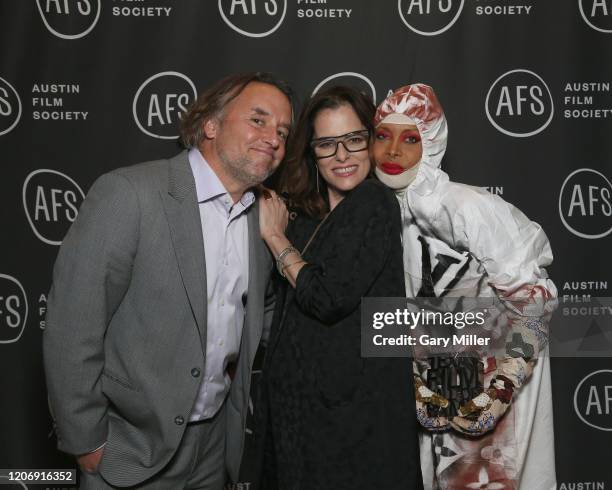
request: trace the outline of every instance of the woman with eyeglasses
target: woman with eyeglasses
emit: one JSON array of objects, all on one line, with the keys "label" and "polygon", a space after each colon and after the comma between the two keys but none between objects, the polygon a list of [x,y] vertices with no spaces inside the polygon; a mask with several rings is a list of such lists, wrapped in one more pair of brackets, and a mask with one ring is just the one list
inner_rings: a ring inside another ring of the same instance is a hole
[{"label": "woman with eyeglasses", "polygon": [[373,128],[374,106],[367,97],[352,88],[335,87],[315,94],[306,104],[299,119],[292,143],[292,151],[279,176],[277,190],[288,195],[288,203],[294,214],[287,227],[288,211],[275,193],[260,200],[260,226],[262,236],[276,259],[279,275],[283,277],[264,363],[263,402],[267,416],[267,447],[265,461],[265,489],[300,490],[359,489],[368,490],[422,489],[412,387],[411,360],[406,358],[361,358],[360,305],[362,297],[404,297],[400,211],[394,195],[378,181],[369,178],[371,171],[368,148]]}]

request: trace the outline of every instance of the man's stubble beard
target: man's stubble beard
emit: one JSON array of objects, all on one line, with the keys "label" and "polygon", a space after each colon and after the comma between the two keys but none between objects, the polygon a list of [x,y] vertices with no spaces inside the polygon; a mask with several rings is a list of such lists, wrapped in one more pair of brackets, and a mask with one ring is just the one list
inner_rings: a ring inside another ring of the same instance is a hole
[{"label": "man's stubble beard", "polygon": [[274,172],[274,168],[270,165],[268,169],[262,177],[249,172],[249,168],[253,166],[253,162],[248,156],[244,155],[232,158],[223,150],[219,149],[218,153],[221,161],[228,174],[234,179],[241,183],[250,187],[257,185],[263,182]]}]

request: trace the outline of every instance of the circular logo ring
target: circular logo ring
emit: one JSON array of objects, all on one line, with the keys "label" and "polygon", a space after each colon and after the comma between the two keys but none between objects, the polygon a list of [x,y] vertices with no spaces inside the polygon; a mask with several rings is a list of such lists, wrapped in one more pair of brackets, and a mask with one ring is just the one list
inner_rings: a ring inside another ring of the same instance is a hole
[{"label": "circular logo ring", "polygon": [[23,326],[21,329],[21,331],[17,337],[13,339],[5,341],[0,339],[0,344],[5,344],[17,342],[22,336],[26,326],[28,314],[28,303],[27,296],[23,287],[19,281],[11,276],[0,273],[0,279],[6,279],[11,282],[18,286],[23,296],[25,305],[25,309],[23,321]]},{"label": "circular logo ring", "polygon": [[315,88],[312,93],[311,96],[315,95],[320,89],[323,85],[331,80],[344,76],[352,76],[360,79],[366,82],[370,88],[372,92],[372,99],[375,104],[376,102],[376,90],[373,83],[369,79],[363,75],[355,72],[342,72],[330,76],[321,81]]},{"label": "circular logo ring", "polygon": [[430,32],[426,31],[422,31],[409,24],[403,14],[401,4],[403,0],[398,0],[398,9],[401,19],[406,26],[415,33],[426,36],[432,36],[440,34],[446,31],[451,28],[458,19],[463,9],[464,5],[464,0],[462,0],[455,16],[451,21],[451,22],[444,27],[436,31]]},{"label": "circular logo ring", "polygon": [[[526,69],[516,69],[507,72],[498,77],[491,86],[487,94],[485,101],[485,110],[487,117],[493,126],[501,132],[507,135],[515,137],[527,137],[532,136],[541,132],[549,125],[553,118],[554,112],[554,104],[551,92],[548,86],[542,78],[534,72]],[[551,105],[550,115],[545,123],[537,129],[528,133],[518,133],[507,130],[495,122],[489,111],[489,99],[493,89],[499,81],[507,75],[518,72],[527,73],[534,76],[543,84],[547,91]]]},{"label": "circular logo ring", "polygon": [[63,173],[52,169],[39,169],[30,173],[26,178],[23,185],[22,193],[22,197],[25,213],[29,223],[36,236],[45,243],[58,246],[61,245],[62,241],[58,241],[50,240],[42,236],[38,231],[29,213],[27,205],[26,192],[29,181],[36,175],[40,173],[51,173],[63,177],[72,183],[80,193],[83,200],[85,196],[81,188],[74,179]]},{"label": "circular logo ring", "polygon": [[1,136],[11,131],[18,123],[20,119],[22,112],[22,106],[20,98],[18,93],[14,87],[7,81],[4,78],[0,77],[0,82],[4,82],[12,91],[17,99],[18,105],[18,109],[17,116],[15,120],[10,127],[0,132],[0,136]]},{"label": "circular logo ring", "polygon": [[133,103],[133,115],[136,123],[140,130],[146,134],[154,138],[171,140],[176,139],[179,135],[171,136],[165,136],[154,134],[143,127],[138,119],[137,108],[138,99],[143,89],[152,81],[163,76],[176,76],[187,81],[193,91],[194,99],[197,98],[197,91],[194,84],[188,77],[181,73],[174,71],[164,71],[156,74],[150,77],[141,84],[135,95]]},{"label": "circular logo ring", "polygon": [[588,19],[584,11],[583,4],[583,0],[578,0],[579,9],[582,17],[585,22],[592,28],[600,32],[607,33],[612,33],[612,29],[606,29],[600,28],[596,26],[590,21]]},{"label": "circular logo ring", "polygon": [[595,235],[590,235],[580,232],[569,225],[564,216],[562,209],[562,200],[564,189],[569,180],[576,174],[580,172],[589,172],[597,174],[605,180],[612,190],[612,184],[604,174],[593,169],[586,168],[582,168],[574,171],[568,175],[563,184],[560,191],[558,205],[560,218],[567,229],[579,237],[589,239],[595,239],[602,238],[612,233],[612,226],[605,232]]},{"label": "circular logo ring", "polygon": [[40,13],[44,23],[48,30],[53,34],[60,38],[70,40],[82,38],[91,32],[97,23],[99,19],[101,11],[101,0],[97,0],[97,12],[95,18],[90,27],[83,32],[78,34],[71,35],[63,34],[51,27],[47,20],[40,4],[41,0],[37,0],[36,2]]},{"label": "circular logo ring", "polygon": [[283,11],[280,19],[274,27],[265,32],[261,33],[252,33],[244,30],[236,26],[228,19],[223,10],[222,4],[222,0],[218,0],[218,7],[221,15],[223,19],[230,28],[243,35],[250,37],[258,38],[265,37],[273,33],[279,28],[283,21],[285,17],[287,9],[287,0],[283,0]]},{"label": "circular logo ring", "polygon": [[578,416],[583,422],[591,427],[601,430],[606,431],[612,431],[612,427],[608,428],[598,426],[589,422],[583,417],[578,408],[578,394],[583,383],[589,378],[594,375],[605,372],[612,373],[612,370],[606,369],[595,371],[584,377],[581,381],[576,388],[574,395],[574,407],[576,412]]}]

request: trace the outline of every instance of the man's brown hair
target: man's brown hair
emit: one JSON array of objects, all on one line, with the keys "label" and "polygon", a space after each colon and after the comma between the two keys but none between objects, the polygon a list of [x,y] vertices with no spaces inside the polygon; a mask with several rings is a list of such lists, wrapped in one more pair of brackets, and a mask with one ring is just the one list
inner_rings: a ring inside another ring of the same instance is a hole
[{"label": "man's brown hair", "polygon": [[180,133],[183,144],[187,149],[197,147],[204,138],[204,123],[214,117],[221,118],[225,107],[236,97],[241,93],[248,84],[255,82],[271,85],[279,89],[289,100],[293,112],[293,95],[292,91],[287,83],[266,72],[250,72],[230,75],[220,80],[199,95],[197,99],[191,104],[183,115],[180,124]]}]

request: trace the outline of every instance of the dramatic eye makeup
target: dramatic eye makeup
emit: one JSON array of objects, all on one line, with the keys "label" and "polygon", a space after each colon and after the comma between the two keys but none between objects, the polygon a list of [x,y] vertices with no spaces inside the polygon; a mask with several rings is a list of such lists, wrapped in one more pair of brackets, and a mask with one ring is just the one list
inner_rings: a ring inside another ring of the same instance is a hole
[{"label": "dramatic eye makeup", "polygon": [[388,130],[382,129],[377,129],[375,135],[376,139],[385,139],[390,137],[391,135]]},{"label": "dramatic eye makeup", "polygon": [[401,133],[401,139],[405,142],[412,144],[418,143],[421,140],[419,132],[416,130],[407,130]]},{"label": "dramatic eye makeup", "polygon": [[[421,137],[417,129],[408,129],[403,131],[399,135],[399,139],[404,143],[411,144],[415,144],[421,141]],[[397,133],[395,131],[384,128],[380,128],[376,130],[375,137],[378,140],[384,140],[393,139]]]}]

